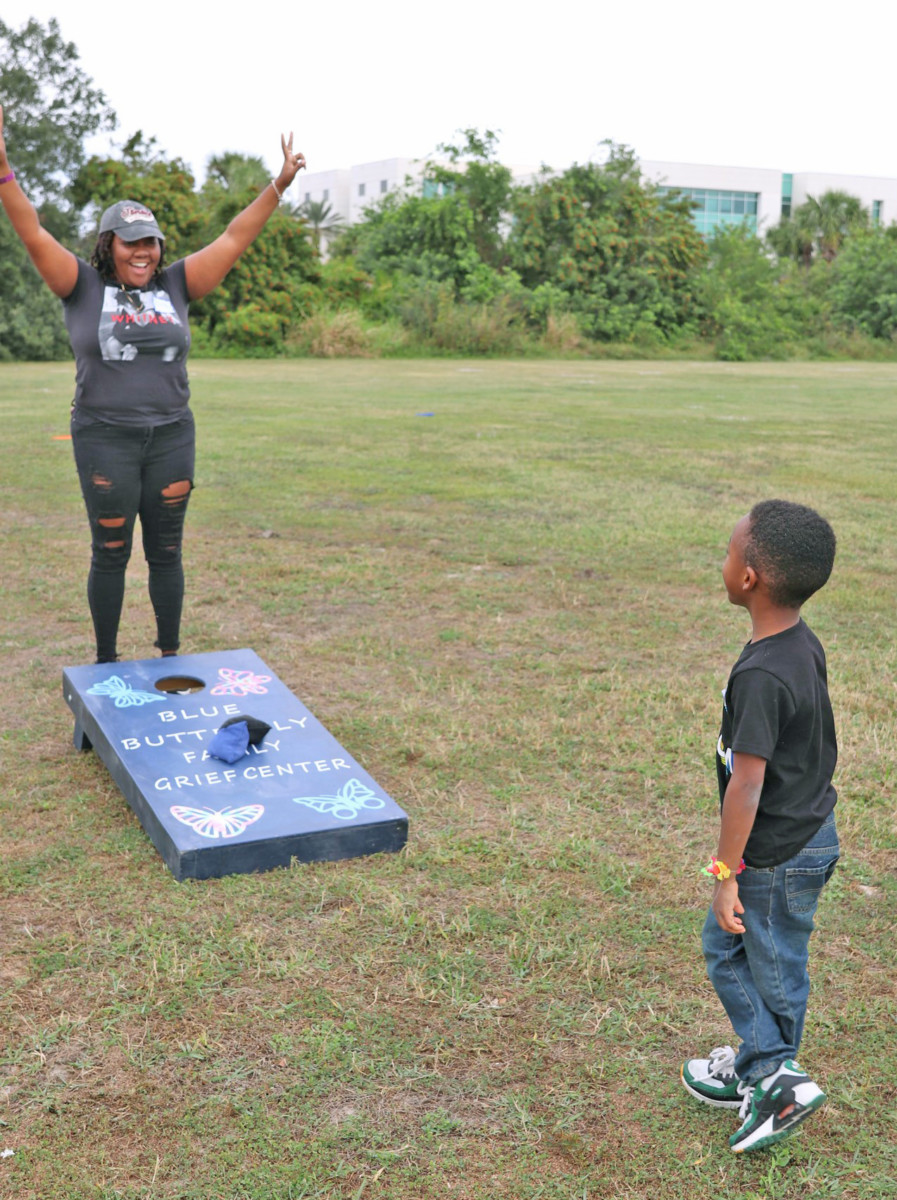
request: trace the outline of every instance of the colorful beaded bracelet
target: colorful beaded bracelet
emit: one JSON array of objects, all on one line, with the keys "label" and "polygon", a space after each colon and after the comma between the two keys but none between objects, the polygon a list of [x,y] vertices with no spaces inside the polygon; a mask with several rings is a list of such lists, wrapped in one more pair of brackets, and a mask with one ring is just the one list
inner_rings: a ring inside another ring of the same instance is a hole
[{"label": "colorful beaded bracelet", "polygon": [[[710,861],[706,866],[702,868],[701,873],[706,876],[715,878],[721,881],[729,878],[733,872],[724,862],[712,856]],[[735,874],[741,874],[745,867],[745,863],[742,858]]]}]

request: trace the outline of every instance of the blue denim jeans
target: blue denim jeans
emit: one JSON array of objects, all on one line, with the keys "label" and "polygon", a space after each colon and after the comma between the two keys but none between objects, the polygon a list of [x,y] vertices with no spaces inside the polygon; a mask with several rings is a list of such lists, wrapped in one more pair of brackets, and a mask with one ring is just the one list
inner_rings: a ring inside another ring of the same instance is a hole
[{"label": "blue denim jeans", "polygon": [[702,941],[708,975],[741,1043],[735,1059],[735,1073],[752,1087],[786,1060],[797,1057],[805,1019],[809,990],[808,951],[819,895],[834,870],[840,851],[833,812],[806,846],[792,858],[773,868],[745,868],[738,876],[739,897],[744,908],[744,935],[734,935],[721,930],[711,909],[704,927]]},{"label": "blue denim jeans", "polygon": [[153,427],[119,426],[101,422],[74,410],[71,425],[74,453],[92,536],[92,553],[88,587],[88,599],[96,636],[98,663],[117,660],[117,636],[125,589],[125,573],[130,557],[136,519],[140,519],[144,553],[149,569],[149,592],[157,623],[157,648],[168,652],[178,650],[184,583],[181,551],[185,516],[194,473],[195,432],[192,414],[170,424]]}]

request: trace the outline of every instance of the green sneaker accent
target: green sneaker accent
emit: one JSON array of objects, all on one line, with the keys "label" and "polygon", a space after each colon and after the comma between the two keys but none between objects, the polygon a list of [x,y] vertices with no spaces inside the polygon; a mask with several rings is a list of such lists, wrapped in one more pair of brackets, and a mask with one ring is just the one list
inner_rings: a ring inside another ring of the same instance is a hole
[{"label": "green sneaker accent", "polygon": [[743,1122],[740,1128],[729,1140],[730,1148],[737,1153],[759,1149],[769,1146],[790,1135],[797,1126],[824,1103],[826,1096],[807,1074],[792,1060],[786,1060],[772,1075],[768,1076],[753,1088],[746,1097],[740,1113]]},{"label": "green sneaker accent", "polygon": [[729,1046],[715,1048],[706,1059],[697,1058],[686,1061],[681,1068],[681,1080],[688,1093],[702,1102],[716,1107],[741,1108],[748,1088],[736,1075],[734,1069],[735,1051]]}]

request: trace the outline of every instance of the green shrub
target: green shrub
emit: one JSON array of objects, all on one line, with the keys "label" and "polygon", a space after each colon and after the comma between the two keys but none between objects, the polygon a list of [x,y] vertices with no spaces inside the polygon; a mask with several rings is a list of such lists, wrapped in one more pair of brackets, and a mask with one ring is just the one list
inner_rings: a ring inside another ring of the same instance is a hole
[{"label": "green shrub", "polygon": [[496,355],[522,352],[526,343],[523,315],[513,300],[508,295],[500,296],[490,303],[468,303],[454,299],[454,289],[451,284],[426,281],[406,290],[398,314],[402,322],[420,342],[426,343],[433,352],[464,355]]},{"label": "green shrub", "polygon": [[292,354],[322,358],[349,357],[371,357],[374,353],[373,339],[363,325],[361,315],[356,309],[341,309],[334,312],[323,310],[313,314],[294,328],[289,338],[289,348]]},{"label": "green shrub", "polygon": [[0,215],[0,258],[3,262],[3,271],[0,277],[0,361],[24,360],[39,361],[66,360],[72,356],[59,302],[42,281],[5,216]]},{"label": "green shrub", "polygon": [[372,290],[374,283],[373,277],[359,266],[353,258],[337,258],[322,264],[320,271],[320,282],[315,290],[319,306],[333,310],[349,305],[363,307],[367,294]]},{"label": "green shrub", "polygon": [[283,352],[285,331],[283,319],[277,314],[262,310],[258,304],[251,303],[240,307],[232,312],[226,313],[219,319],[209,344],[225,357],[269,357]]},{"label": "green shrub", "polygon": [[715,343],[717,356],[724,361],[744,361],[752,359],[780,359],[789,356],[795,344],[809,330],[811,313],[819,310],[797,268],[791,263],[778,264],[767,254],[761,241],[742,225],[718,230],[708,242],[709,259],[698,280],[696,293],[701,312],[702,333]]},{"label": "green shrub", "polygon": [[831,315],[834,323],[846,329],[854,329],[876,339],[892,339],[897,333],[897,239],[887,231],[877,230],[850,238],[832,266],[830,291]]}]

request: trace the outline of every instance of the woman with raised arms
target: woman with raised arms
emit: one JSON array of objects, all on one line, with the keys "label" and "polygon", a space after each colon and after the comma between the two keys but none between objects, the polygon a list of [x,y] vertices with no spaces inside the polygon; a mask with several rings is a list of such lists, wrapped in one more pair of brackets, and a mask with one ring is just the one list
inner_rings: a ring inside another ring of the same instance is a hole
[{"label": "woman with raised arms", "polygon": [[214,290],[261,231],[306,159],[293,149],[293,134],[281,139],[283,162],[278,176],[209,245],[167,267],[164,263],[164,235],[151,211],[139,202],[124,199],[104,210],[90,263],[78,258],[41,226],[37,212],[19,185],[8,159],[0,106],[0,202],[45,284],[60,298],[76,362],[76,382],[70,422],[74,454],[91,531],[92,552],[87,591],[95,633],[97,662],[116,662],[118,632],[135,522],[139,516],[157,630],[156,646],[164,657],[178,653],[184,588],[181,548],[188,499],[193,486],[195,437],[186,366],[190,342],[188,304]]}]

